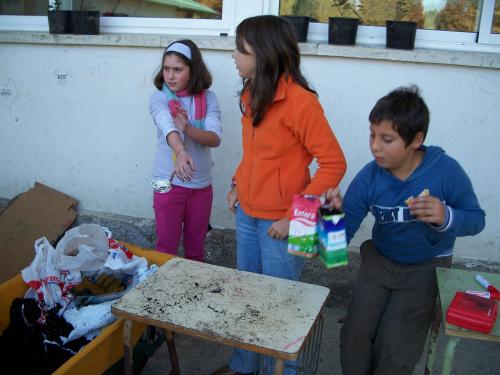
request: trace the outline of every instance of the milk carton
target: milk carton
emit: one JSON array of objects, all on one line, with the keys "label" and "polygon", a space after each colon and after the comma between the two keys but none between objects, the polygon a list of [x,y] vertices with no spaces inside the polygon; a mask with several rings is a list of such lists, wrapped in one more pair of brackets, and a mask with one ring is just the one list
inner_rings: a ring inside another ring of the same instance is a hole
[{"label": "milk carton", "polygon": [[319,258],[327,268],[337,267],[338,266],[347,265],[348,261],[347,251],[346,230],[344,220],[344,213],[337,210],[333,210],[323,207],[319,211],[318,238],[319,242]]},{"label": "milk carton", "polygon": [[318,221],[318,210],[321,204],[318,196],[304,195],[294,195],[292,206],[292,218],[290,223],[288,241],[288,253],[305,257],[310,258],[314,257],[318,255],[318,233],[317,229]]}]

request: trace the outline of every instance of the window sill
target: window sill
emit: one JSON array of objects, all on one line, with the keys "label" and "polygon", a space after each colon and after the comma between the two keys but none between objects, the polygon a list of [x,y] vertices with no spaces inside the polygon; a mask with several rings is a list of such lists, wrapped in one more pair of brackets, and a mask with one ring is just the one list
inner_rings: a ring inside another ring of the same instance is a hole
[{"label": "window sill", "polygon": [[329,56],[366,59],[383,60],[416,63],[420,63],[464,66],[486,68],[500,69],[500,53],[459,51],[436,49],[429,49],[417,48],[413,50],[404,50],[390,49],[383,47],[361,46],[336,46],[328,44],[317,44],[317,55],[322,56]]},{"label": "window sill", "polygon": [[[352,46],[340,46],[323,43],[300,43],[301,55],[381,60],[402,62],[434,64],[500,69],[500,53],[457,51],[432,49],[398,50],[389,49],[382,47],[364,46],[360,45]],[[176,40],[185,38],[186,36],[175,35],[141,34],[109,34],[91,35],[51,34],[43,32],[8,31],[0,31],[0,43],[28,44],[67,45],[83,45],[129,47],[146,47],[161,48]],[[189,36],[203,50],[224,50],[231,51],[235,48],[234,37],[204,36]]]}]

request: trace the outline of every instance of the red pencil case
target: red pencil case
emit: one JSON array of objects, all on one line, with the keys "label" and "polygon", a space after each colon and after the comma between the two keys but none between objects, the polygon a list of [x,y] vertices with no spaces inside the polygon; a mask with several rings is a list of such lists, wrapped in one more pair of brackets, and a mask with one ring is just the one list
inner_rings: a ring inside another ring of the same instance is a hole
[{"label": "red pencil case", "polygon": [[490,333],[495,323],[498,310],[498,305],[496,301],[458,291],[455,295],[447,310],[446,315],[447,323],[471,330],[483,333]]}]

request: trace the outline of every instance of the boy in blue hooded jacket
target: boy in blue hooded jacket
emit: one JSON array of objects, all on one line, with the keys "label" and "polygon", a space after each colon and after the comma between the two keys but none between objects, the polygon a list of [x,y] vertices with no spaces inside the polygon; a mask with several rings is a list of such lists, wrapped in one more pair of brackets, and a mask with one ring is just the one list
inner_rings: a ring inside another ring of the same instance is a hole
[{"label": "boy in blue hooded jacket", "polygon": [[423,145],[429,125],[429,111],[416,86],[398,88],[378,100],[370,114],[370,148],[374,158],[353,179],[343,199],[337,189],[330,189],[326,195],[332,206],[344,209],[347,237],[349,242],[370,210],[375,220],[372,231],[372,239],[363,243],[360,248],[362,262],[352,293],[347,315],[341,331],[341,362],[344,375],[373,374],[411,374],[424,346],[436,299],[435,267],[451,267],[453,249],[456,237],[478,234],[485,226],[485,213],[480,207],[469,178],[458,162],[447,155],[440,147]]}]

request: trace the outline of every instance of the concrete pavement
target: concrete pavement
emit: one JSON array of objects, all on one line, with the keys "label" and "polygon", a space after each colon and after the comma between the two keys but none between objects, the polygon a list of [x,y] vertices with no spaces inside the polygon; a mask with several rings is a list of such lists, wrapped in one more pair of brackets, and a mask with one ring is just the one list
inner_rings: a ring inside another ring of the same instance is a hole
[{"label": "concrete pavement", "polygon": [[[351,252],[348,266],[327,271],[317,260],[309,261],[302,275],[301,281],[327,286],[331,289],[331,297],[324,311],[324,329],[317,375],[326,375],[341,374],[339,351],[339,335],[341,320],[345,315],[350,293],[350,289],[359,265],[359,256],[357,252]],[[176,335],[176,342],[182,375],[206,375],[226,364],[231,354],[231,349],[220,344],[182,335]],[[457,347],[452,371],[452,375],[500,375],[500,343],[466,339],[462,339]],[[94,222],[111,229],[115,238],[148,248],[154,248],[154,221],[137,219],[115,215],[98,215],[87,213],[80,214],[75,225]],[[208,262],[227,267],[235,267],[235,235],[233,230],[213,229],[207,238],[206,249]],[[170,365],[166,347],[164,343],[149,360],[142,372],[147,375],[156,375],[169,373]],[[470,260],[454,259],[454,267],[500,273],[499,264],[484,264]],[[434,372],[439,373],[447,338],[441,330]],[[425,374],[425,352],[412,374]]]}]

